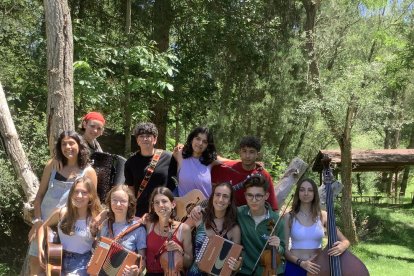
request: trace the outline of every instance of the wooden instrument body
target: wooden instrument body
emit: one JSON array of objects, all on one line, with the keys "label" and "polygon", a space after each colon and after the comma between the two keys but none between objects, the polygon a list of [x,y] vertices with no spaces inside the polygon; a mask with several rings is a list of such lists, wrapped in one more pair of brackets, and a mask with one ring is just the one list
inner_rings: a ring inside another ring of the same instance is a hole
[{"label": "wooden instrument body", "polygon": [[280,254],[277,254],[276,250],[274,247],[271,249],[266,249],[263,253],[261,257],[261,263],[264,268],[262,275],[265,276],[270,276],[277,275],[277,267],[281,265],[281,259]]},{"label": "wooden instrument body", "polygon": [[[327,222],[328,244],[324,250],[314,258],[313,262],[321,266],[321,269],[318,275],[341,276],[347,275],[354,276],[363,276],[370,275],[365,265],[355,256],[346,249],[340,256],[329,256],[327,252],[329,248],[332,248],[333,244],[338,240],[334,209],[332,184],[333,182],[333,176],[330,167],[330,159],[326,154],[322,160],[324,166],[323,173],[323,180],[325,185],[326,193]],[[312,275],[314,274],[307,273],[307,275]]]},{"label": "wooden instrument body", "polygon": [[183,264],[183,257],[181,253],[177,251],[166,251],[161,255],[160,259],[161,267],[163,268],[165,276],[175,276],[180,275],[180,271],[184,271]]},{"label": "wooden instrument body", "polygon": [[181,221],[186,218],[192,209],[192,208],[206,199],[202,192],[198,189],[194,189],[182,197],[175,197],[176,209],[177,214],[176,215],[176,219],[177,221]]},{"label": "wooden instrument body", "polygon": [[[363,263],[355,256],[350,252],[346,249],[339,257],[342,265],[341,270],[342,276],[368,276],[369,272]],[[314,259],[313,262],[320,265],[320,272],[317,274],[307,273],[308,276],[330,276],[329,254],[327,253],[328,249],[327,247],[320,252]]]},{"label": "wooden instrument body", "polygon": [[63,250],[62,246],[59,242],[59,239],[57,233],[53,231],[50,227],[46,227],[45,252],[46,270],[46,276],[60,276],[62,267]]},{"label": "wooden instrument body", "polygon": [[208,238],[207,237],[200,251],[195,260],[200,270],[207,273],[211,275],[220,276],[230,276],[233,272],[228,265],[228,258],[231,257],[238,259],[240,256],[243,248],[242,246],[224,238],[220,236],[216,235]]},{"label": "wooden instrument body", "polygon": [[142,259],[141,255],[126,249],[121,245],[115,242],[111,239],[106,237],[101,237],[99,241],[88,265],[87,271],[89,275],[100,275],[101,272],[103,275],[118,276],[122,276],[125,266],[137,265],[140,269],[142,266]]}]

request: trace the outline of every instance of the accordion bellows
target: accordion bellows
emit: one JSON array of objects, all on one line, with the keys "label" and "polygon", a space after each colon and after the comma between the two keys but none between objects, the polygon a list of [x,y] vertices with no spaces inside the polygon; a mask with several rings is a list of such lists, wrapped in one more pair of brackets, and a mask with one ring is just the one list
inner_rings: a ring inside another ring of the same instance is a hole
[{"label": "accordion bellows", "polygon": [[220,236],[216,235],[209,238],[207,236],[195,260],[200,270],[207,273],[211,275],[220,276],[227,276],[231,275],[233,271],[230,268],[227,263],[228,258],[231,257],[238,259],[241,254],[243,248],[242,246],[224,238]]}]

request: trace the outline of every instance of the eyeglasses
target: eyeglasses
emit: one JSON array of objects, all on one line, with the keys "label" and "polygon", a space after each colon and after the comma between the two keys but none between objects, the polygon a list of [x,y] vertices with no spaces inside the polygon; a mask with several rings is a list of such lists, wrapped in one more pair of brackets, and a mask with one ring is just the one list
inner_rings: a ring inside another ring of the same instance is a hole
[{"label": "eyeglasses", "polygon": [[115,205],[119,203],[120,205],[124,205],[124,206],[128,204],[128,200],[118,199],[111,199],[111,204],[115,204]]},{"label": "eyeglasses", "polygon": [[151,134],[140,134],[142,135],[138,135],[138,139],[144,140],[146,139],[148,140],[152,138],[154,136]]},{"label": "eyeglasses", "polygon": [[245,193],[246,200],[247,198],[248,200],[253,201],[254,198],[257,201],[259,201],[263,199],[264,195],[265,194],[257,194]]}]

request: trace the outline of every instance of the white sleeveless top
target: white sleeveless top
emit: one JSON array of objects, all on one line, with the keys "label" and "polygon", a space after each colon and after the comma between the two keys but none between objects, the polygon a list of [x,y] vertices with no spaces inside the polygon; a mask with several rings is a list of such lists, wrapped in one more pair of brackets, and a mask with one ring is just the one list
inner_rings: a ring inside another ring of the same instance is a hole
[{"label": "white sleeveless top", "polygon": [[91,235],[89,225],[88,227],[87,222],[84,218],[83,220],[77,220],[74,226],[74,231],[73,235],[68,235],[62,232],[61,227],[61,222],[59,222],[58,228],[58,232],[59,236],[63,249],[63,250],[71,252],[83,254],[91,250],[94,239]]},{"label": "white sleeveless top", "polygon": [[317,221],[310,226],[304,226],[294,217],[291,229],[291,249],[316,249],[322,247],[322,240],[324,236],[324,229],[319,217],[318,215]]}]

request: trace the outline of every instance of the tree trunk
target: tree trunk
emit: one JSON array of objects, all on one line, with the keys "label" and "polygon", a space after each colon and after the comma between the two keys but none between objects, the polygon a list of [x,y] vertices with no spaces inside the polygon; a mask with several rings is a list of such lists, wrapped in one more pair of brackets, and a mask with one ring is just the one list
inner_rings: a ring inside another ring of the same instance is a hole
[{"label": "tree trunk", "polygon": [[[129,69],[127,65],[125,65],[124,70],[124,114],[123,112],[124,119],[124,123],[123,128],[125,136],[125,141],[124,156],[128,157],[131,152],[131,135],[132,119],[130,103],[131,101],[131,92],[129,88],[128,75],[129,77]],[[126,8],[125,29],[125,33],[128,39],[126,47],[130,48],[129,47],[129,38],[131,27],[131,0],[126,0]]]},{"label": "tree trunk", "polygon": [[15,172],[18,177],[20,183],[25,194],[26,200],[27,201],[24,205],[23,215],[26,222],[30,222],[32,219],[30,211],[33,209],[32,204],[37,192],[39,186],[39,182],[31,167],[20,141],[15,127],[13,122],[3,89],[0,82],[0,135],[1,141],[4,146],[7,155],[13,166]]},{"label": "tree trunk", "polygon": [[71,19],[69,8],[66,0],[44,0],[47,43],[47,77],[48,90],[47,113],[47,133],[49,149],[52,156],[56,139],[63,130],[75,130],[74,117],[73,72],[73,41]]},{"label": "tree trunk", "polygon": [[306,117],[306,121],[301,133],[300,136],[299,140],[294,153],[294,156],[297,156],[299,153],[303,144],[305,136],[307,132],[309,124],[311,120],[311,115],[309,115]]},{"label": "tree trunk", "polygon": [[[335,117],[329,109],[322,105],[321,112],[323,118],[341,148],[341,179],[344,186],[342,197],[342,204],[341,208],[344,227],[343,231],[351,243],[357,242],[356,230],[353,218],[352,207],[352,188],[351,175],[352,171],[351,152],[352,147],[351,142],[351,131],[353,122],[357,109],[355,97],[351,96],[346,115],[344,129],[340,129],[340,123],[335,120]],[[307,56],[305,58],[309,60],[309,81],[308,85],[313,92],[318,96],[319,100],[323,102],[324,98],[319,80],[320,74],[314,39],[316,13],[320,5],[320,0],[302,0],[306,13],[305,29],[306,35],[306,47],[305,52]]]},{"label": "tree trunk", "polygon": [[[406,189],[410,171],[410,167],[408,165],[404,170],[403,178],[401,184],[400,196],[405,196]],[[411,125],[410,141],[408,147],[407,145],[407,149],[413,149],[414,147],[414,124]]]},{"label": "tree trunk", "polygon": [[291,129],[290,129],[286,132],[285,132],[281,141],[279,145],[279,148],[277,154],[282,160],[286,160],[286,152],[287,148],[291,141],[292,137],[294,133],[295,132],[293,128]]},{"label": "tree trunk", "polygon": [[[152,35],[153,39],[157,44],[158,50],[161,52],[165,52],[169,47],[169,33],[172,22],[173,16],[172,8],[171,4],[171,0],[157,0],[154,2],[153,13],[153,31]],[[156,99],[151,109],[153,110],[152,122],[157,126],[158,130],[157,148],[166,149],[166,140],[167,126],[168,112],[169,108],[168,103],[169,101],[167,93],[164,93],[164,99]]]}]

